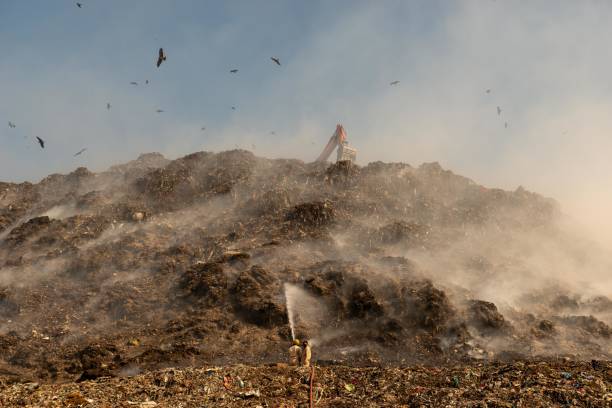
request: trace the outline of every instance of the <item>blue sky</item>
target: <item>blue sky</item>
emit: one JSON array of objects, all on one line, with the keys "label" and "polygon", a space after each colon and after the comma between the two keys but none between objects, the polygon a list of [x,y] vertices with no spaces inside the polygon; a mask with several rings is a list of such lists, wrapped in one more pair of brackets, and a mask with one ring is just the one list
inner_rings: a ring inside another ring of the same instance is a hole
[{"label": "blue sky", "polygon": [[[198,150],[225,150],[238,146],[268,157],[292,157],[310,161],[317,156],[338,122],[344,124],[361,164],[376,160],[409,162],[414,165],[431,160],[486,185],[513,189],[520,185],[559,199],[570,214],[612,226],[612,216],[605,215],[612,201],[610,152],[612,128],[612,47],[608,46],[612,33],[612,2],[556,0],[534,2],[425,0],[419,1],[239,1],[83,0],[82,10],[72,1],[2,0],[0,12],[0,180],[35,181],[53,172],[68,172],[81,165],[97,171],[154,150],[173,158]],[[163,45],[169,58],[158,70],[155,66],[156,52]],[[35,145],[35,135],[48,141],[44,151]],[[283,66],[274,66],[270,56],[280,57]],[[73,154],[84,147],[89,150],[75,158]],[[18,127],[10,130],[6,122],[13,121]],[[397,87],[388,85],[393,80],[401,81]]]},{"label": "blue sky", "polygon": [[[54,171],[68,171],[76,164],[104,167],[114,160],[125,160],[144,151],[159,150],[172,156],[203,148],[213,149],[261,146],[272,154],[287,153],[307,160],[320,149],[337,122],[349,122],[360,115],[349,105],[357,105],[361,111],[368,95],[388,86],[388,82],[410,71],[410,63],[400,67],[395,60],[393,42],[381,37],[373,44],[368,44],[368,33],[384,29],[389,36],[435,36],[436,26],[447,10],[440,4],[426,0],[408,8],[400,1],[388,2],[380,10],[368,9],[372,3],[349,1],[245,1],[241,2],[197,1],[84,1],[82,10],[72,2],[35,1],[26,3],[16,1],[0,3],[0,32],[4,57],[1,63],[3,75],[1,82],[13,92],[2,97],[2,119],[19,124],[17,130],[3,129],[2,150],[13,156],[12,164],[1,165],[0,170],[11,179],[35,179]],[[312,135],[307,147],[292,142],[296,133],[311,119],[325,133]],[[357,18],[364,32],[336,32],[336,24],[350,24],[351,18]],[[159,46],[165,47],[169,60],[159,69],[153,66]],[[32,143],[34,136],[40,136],[49,143],[46,151],[37,151]],[[75,161],[69,153],[88,146],[88,152]],[[283,66],[275,67],[270,56],[280,57]],[[327,44],[317,55],[316,47],[321,40]],[[236,76],[227,72],[233,68],[240,69]],[[104,108],[107,101],[112,105],[110,113]],[[24,141],[14,135],[28,136],[30,140]],[[139,87],[130,86],[130,81],[138,81]],[[371,14],[371,20],[363,18],[362,13]]]}]

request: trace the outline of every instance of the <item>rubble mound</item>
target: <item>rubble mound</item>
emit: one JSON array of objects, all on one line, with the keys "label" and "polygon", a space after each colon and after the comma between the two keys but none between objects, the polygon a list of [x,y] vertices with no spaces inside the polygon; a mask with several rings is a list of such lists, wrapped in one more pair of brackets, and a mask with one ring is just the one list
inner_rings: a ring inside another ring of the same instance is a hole
[{"label": "rubble mound", "polygon": [[468,308],[469,322],[478,330],[482,333],[487,333],[489,334],[502,331],[509,331],[510,327],[502,314],[498,310],[495,304],[480,300],[473,300],[469,303]]},{"label": "rubble mound", "polygon": [[402,288],[402,296],[405,303],[408,316],[421,327],[436,333],[442,332],[453,315],[454,311],[449,300],[444,292],[436,287],[428,280],[423,282],[416,282],[411,286]]},{"label": "rubble mound", "polygon": [[333,185],[348,186],[352,185],[358,178],[360,172],[360,168],[355,164],[348,160],[340,161],[328,167],[325,172],[325,180]]},{"label": "rubble mound", "polygon": [[197,263],[187,270],[183,275],[180,282],[180,287],[190,296],[199,299],[205,303],[212,304],[217,303],[226,296],[228,285],[228,281],[221,264],[217,263]]},{"label": "rubble mound", "polygon": [[34,236],[50,226],[51,222],[50,218],[47,216],[41,216],[30,219],[26,222],[11,231],[5,241],[8,245],[15,246],[22,244]]},{"label": "rubble mound", "polygon": [[272,327],[285,324],[287,323],[287,313],[284,305],[281,301],[280,290],[280,282],[267,271],[263,268],[259,266],[254,266],[240,274],[231,290],[234,295],[238,311],[248,321],[257,325],[267,327]]},{"label": "rubble mound", "polygon": [[561,228],[564,218],[556,202],[520,188],[514,191],[485,188],[434,163],[414,167],[403,163],[370,163],[362,168],[352,163],[306,163],[296,160],[260,158],[242,149],[219,153],[197,152],[172,161],[154,152],[96,174],[82,167],[66,175],[51,175],[38,183],[0,183],[0,378],[9,382],[34,381],[92,381],[100,377],[120,376],[175,366],[278,363],[285,360],[292,334],[313,343],[313,361],[320,365],[378,366],[492,364],[501,361],[564,357],[573,361],[608,360],[612,354],[612,303],[605,287],[584,289],[556,282],[557,268],[567,267],[560,275],[571,276],[572,271],[608,270],[597,261],[605,257]]},{"label": "rubble mound", "polygon": [[334,210],[332,204],[329,202],[310,202],[297,205],[290,210],[287,215],[287,219],[309,227],[321,227],[330,224],[334,218]]}]

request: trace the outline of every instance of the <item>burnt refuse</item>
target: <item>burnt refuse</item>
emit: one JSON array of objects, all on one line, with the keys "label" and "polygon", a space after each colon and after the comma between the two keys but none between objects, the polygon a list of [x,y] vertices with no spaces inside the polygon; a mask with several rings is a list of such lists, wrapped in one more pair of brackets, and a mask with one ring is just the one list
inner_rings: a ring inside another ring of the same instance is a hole
[{"label": "burnt refuse", "polygon": [[[264,365],[286,362],[292,328],[297,338],[313,342],[313,362],[341,367],[406,367],[412,364],[443,367],[475,367],[488,374],[499,361],[564,361],[575,362],[606,361],[612,357],[611,302],[606,291],[556,281],[557,267],[570,265],[586,269],[606,255],[562,229],[563,215],[556,202],[521,188],[511,191],[487,188],[432,163],[414,166],[403,163],[310,163],[289,159],[266,159],[240,149],[218,153],[198,152],[173,160],[153,152],[96,174],[82,167],[66,175],[52,174],[38,183],[0,183],[0,385],[21,382],[75,382],[84,385],[173,370],[236,364]],[[433,376],[432,381],[459,389],[477,377],[457,372]],[[347,373],[337,392],[346,396],[390,385],[363,387]],[[402,400],[376,401],[376,405],[424,404],[426,392]],[[566,401],[567,393],[547,395],[547,401]],[[84,406],[82,399],[65,396],[63,403]],[[474,401],[487,390],[470,388]],[[500,379],[502,385],[490,385],[507,391],[512,386]],[[171,384],[163,375],[155,383]],[[217,374],[201,374],[212,381]]]}]

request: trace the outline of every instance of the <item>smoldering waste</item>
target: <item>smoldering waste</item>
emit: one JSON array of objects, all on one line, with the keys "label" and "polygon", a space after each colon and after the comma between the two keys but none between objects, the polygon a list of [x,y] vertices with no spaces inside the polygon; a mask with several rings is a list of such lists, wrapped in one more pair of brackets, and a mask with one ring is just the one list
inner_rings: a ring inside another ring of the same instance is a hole
[{"label": "smoldering waste", "polygon": [[[0,183],[0,374],[8,381],[90,380],[103,376],[121,376],[163,368],[244,363],[253,365],[283,361],[290,337],[284,291],[286,283],[295,288],[295,336],[312,340],[318,365],[385,366],[470,364],[566,358],[573,360],[610,359],[612,302],[602,293],[541,276],[542,261],[546,254],[524,242],[546,242],[568,257],[563,262],[579,265],[590,254],[559,226],[563,215],[555,202],[520,188],[515,191],[488,189],[431,163],[418,166],[377,162],[361,167],[345,162],[330,165],[289,160],[268,160],[240,150],[218,153],[198,152],[173,161],[154,153],[97,174],[81,168],[67,175],[52,175],[36,184]],[[511,284],[511,296],[499,296]],[[530,262],[538,254],[539,263]]]}]

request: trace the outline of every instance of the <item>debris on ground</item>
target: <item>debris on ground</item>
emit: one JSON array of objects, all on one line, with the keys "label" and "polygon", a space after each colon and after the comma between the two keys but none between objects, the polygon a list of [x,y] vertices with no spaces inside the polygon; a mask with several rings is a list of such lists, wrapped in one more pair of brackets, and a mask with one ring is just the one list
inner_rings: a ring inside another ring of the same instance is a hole
[{"label": "debris on ground", "polygon": [[[490,406],[547,406],[600,407],[609,406],[612,398],[611,387],[612,363],[608,362],[596,370],[587,363],[550,362],[535,361],[510,364],[485,364],[453,366],[437,368],[420,366],[405,368],[386,368],[378,367],[358,368],[343,366],[316,367],[313,388],[313,399],[316,407],[358,406],[363,407],[400,406],[448,406],[457,407]],[[274,366],[239,366],[158,370],[128,378],[103,378],[79,383],[49,384],[38,385],[0,382],[0,406],[37,406],[128,407],[132,406],[143,407],[209,406],[224,407],[284,406],[288,407],[309,406],[309,371],[304,367],[287,369]],[[237,387],[238,378],[244,383],[244,387]]]}]

